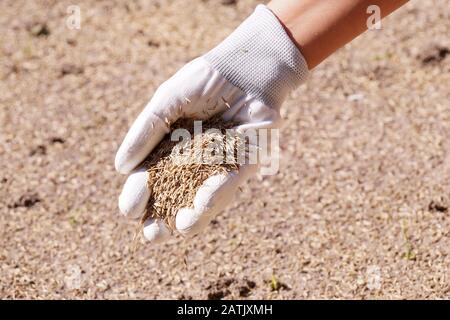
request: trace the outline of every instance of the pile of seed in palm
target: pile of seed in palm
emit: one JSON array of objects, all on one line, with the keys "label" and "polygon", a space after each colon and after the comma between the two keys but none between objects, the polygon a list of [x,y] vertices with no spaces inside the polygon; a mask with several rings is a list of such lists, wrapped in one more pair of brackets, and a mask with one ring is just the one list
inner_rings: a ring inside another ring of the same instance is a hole
[{"label": "pile of seed in palm", "polygon": [[[179,209],[185,207],[192,208],[196,192],[206,179],[214,175],[228,172],[239,169],[237,151],[238,145],[242,141],[237,134],[226,135],[226,130],[236,125],[231,122],[225,122],[218,117],[202,122],[202,131],[195,134],[196,139],[200,135],[201,140],[194,140],[194,119],[180,119],[171,126],[171,132],[176,129],[186,129],[191,136],[190,140],[180,142],[171,140],[171,134],[166,135],[146,160],[144,164],[148,173],[148,187],[151,192],[151,197],[141,221],[143,223],[149,218],[162,219],[171,230],[175,230],[175,216]],[[215,153],[207,151],[216,143],[220,143],[222,149]],[[225,152],[231,152],[231,160],[228,155],[227,161],[223,161]]]}]

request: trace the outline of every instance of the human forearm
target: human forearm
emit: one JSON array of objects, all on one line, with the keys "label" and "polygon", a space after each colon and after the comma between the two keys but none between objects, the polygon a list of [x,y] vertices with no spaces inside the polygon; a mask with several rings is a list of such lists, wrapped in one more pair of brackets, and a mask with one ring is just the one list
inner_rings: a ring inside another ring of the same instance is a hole
[{"label": "human forearm", "polygon": [[367,29],[367,20],[369,16],[366,9],[371,5],[377,5],[380,9],[380,13],[382,18],[388,15],[409,1],[407,0],[293,0],[272,0],[268,6],[286,27],[291,36],[297,44],[306,60],[311,70],[338,49],[355,38]]}]

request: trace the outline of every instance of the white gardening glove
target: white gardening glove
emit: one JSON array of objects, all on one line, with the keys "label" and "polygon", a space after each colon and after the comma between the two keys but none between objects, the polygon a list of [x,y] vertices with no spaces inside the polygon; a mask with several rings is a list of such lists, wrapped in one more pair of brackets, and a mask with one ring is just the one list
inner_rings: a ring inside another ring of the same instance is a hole
[{"label": "white gardening glove", "polygon": [[[151,100],[132,125],[117,153],[115,160],[115,167],[121,174],[130,174],[119,198],[119,208],[124,215],[137,218],[144,214],[150,195],[147,185],[147,174],[144,168],[138,168],[142,162],[170,130],[166,122],[173,123],[181,117],[205,119],[221,112],[224,120],[238,123],[237,130],[244,133],[246,129],[270,128],[277,127],[280,119],[279,108],[289,92],[306,79],[308,72],[307,64],[300,52],[289,37],[275,15],[265,5],[259,5],[254,12],[227,38],[215,48],[203,56],[195,59],[184,66],[178,72],[159,87]],[[211,177],[205,181],[196,194],[192,208],[181,208],[176,216],[176,228],[183,234],[191,235],[197,233],[221,210],[230,203],[238,187],[257,171],[256,165],[242,165],[238,171]],[[170,232],[162,221],[148,219],[144,225],[144,236],[148,241],[159,242],[170,237]]]}]

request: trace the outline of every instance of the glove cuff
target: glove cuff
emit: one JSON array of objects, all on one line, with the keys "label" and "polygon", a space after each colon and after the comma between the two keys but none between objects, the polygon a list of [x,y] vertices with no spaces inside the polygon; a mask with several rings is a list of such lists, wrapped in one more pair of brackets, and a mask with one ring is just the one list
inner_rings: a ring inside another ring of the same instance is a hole
[{"label": "glove cuff", "polygon": [[309,72],[306,61],[281,24],[276,16],[265,5],[258,5],[253,13],[230,35],[219,45],[203,56],[223,77],[247,94],[254,97],[270,107],[279,108],[288,94],[306,80]]}]

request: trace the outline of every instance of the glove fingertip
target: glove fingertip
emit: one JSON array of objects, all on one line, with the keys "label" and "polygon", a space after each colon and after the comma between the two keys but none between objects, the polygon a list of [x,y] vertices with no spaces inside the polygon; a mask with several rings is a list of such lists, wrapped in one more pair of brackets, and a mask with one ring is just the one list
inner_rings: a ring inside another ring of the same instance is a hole
[{"label": "glove fingertip", "polygon": [[205,219],[205,215],[198,212],[192,208],[181,208],[178,212],[176,216],[176,227],[178,231],[182,234],[187,236],[191,236],[196,234],[202,230],[206,225],[209,219]]},{"label": "glove fingertip", "polygon": [[140,168],[142,169],[137,170],[130,174],[126,181],[124,185],[121,193],[119,197],[118,205],[121,213],[127,217],[136,218],[140,217],[144,212],[148,201],[150,197],[150,191],[147,187],[148,174],[144,168]]},{"label": "glove fingertip", "polygon": [[127,164],[126,158],[120,148],[115,157],[115,167],[116,171],[120,173],[125,175],[130,173],[133,169],[128,163]]},{"label": "glove fingertip", "polygon": [[153,244],[158,244],[163,242],[169,239],[171,234],[170,230],[166,226],[163,221],[152,219],[148,219],[144,222],[143,233],[144,237],[147,241],[152,243]]}]

